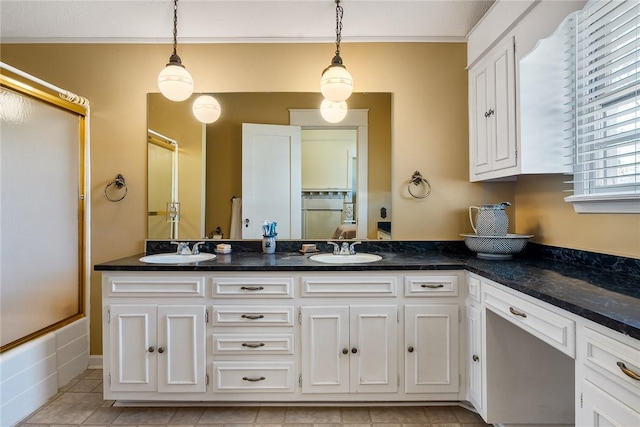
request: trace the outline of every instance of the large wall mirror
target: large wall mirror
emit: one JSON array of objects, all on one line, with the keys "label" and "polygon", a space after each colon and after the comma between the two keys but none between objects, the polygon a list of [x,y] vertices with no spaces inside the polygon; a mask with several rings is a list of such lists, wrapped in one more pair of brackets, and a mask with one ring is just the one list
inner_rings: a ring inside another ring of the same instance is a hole
[{"label": "large wall mirror", "polygon": [[[196,120],[191,111],[191,105],[197,95],[184,102],[171,102],[158,93],[148,94],[148,239],[259,238],[249,234],[241,211],[254,199],[246,188],[243,193],[243,175],[258,171],[264,182],[280,179],[280,184],[273,184],[257,204],[257,223],[269,218],[271,194],[281,190],[283,179],[291,179],[284,169],[300,167],[299,186],[294,192],[300,199],[300,214],[293,217],[299,224],[300,235],[289,235],[287,225],[279,223],[279,238],[323,239],[342,238],[379,238],[379,224],[386,232],[391,226],[391,93],[355,93],[347,100],[352,116],[337,124],[315,121],[299,120],[301,149],[299,165],[293,165],[278,148],[253,151],[252,164],[243,159],[243,146],[246,142],[247,125],[270,125],[274,128],[292,126],[292,111],[311,111],[317,109],[322,99],[320,93],[220,93],[215,95],[221,105],[222,115],[217,122],[205,126]],[[354,118],[361,112],[367,123],[359,127]],[[358,219],[367,227],[358,229]],[[363,137],[367,147],[362,150]]]}]

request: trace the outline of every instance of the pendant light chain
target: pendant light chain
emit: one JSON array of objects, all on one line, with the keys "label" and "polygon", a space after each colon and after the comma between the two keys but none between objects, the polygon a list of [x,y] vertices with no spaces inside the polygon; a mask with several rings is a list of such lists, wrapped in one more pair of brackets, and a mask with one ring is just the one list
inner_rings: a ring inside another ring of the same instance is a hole
[{"label": "pendant light chain", "polygon": [[340,56],[340,52],[341,32],[343,27],[342,22],[343,14],[344,12],[342,6],[340,6],[340,0],[336,0],[336,53],[335,51],[336,56]]},{"label": "pendant light chain", "polygon": [[173,28],[173,55],[177,55],[177,4],[178,0],[174,0],[174,7]]}]

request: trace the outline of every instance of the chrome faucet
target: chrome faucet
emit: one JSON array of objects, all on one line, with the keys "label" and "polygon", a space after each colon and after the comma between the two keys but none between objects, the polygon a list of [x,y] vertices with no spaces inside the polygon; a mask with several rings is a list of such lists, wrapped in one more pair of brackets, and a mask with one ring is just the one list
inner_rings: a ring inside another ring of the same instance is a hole
[{"label": "chrome faucet", "polygon": [[334,242],[329,242],[331,241],[327,242],[329,245],[333,245],[333,249],[332,252],[335,256],[336,255],[340,253],[340,248],[338,244]]},{"label": "chrome faucet", "polygon": [[192,249],[191,248],[191,253],[194,255],[196,255],[200,253],[199,246],[204,244],[206,243],[202,241],[200,242],[194,243]]},{"label": "chrome faucet", "polygon": [[335,255],[355,255],[356,253],[355,249],[355,245],[363,243],[359,241],[350,244],[347,242],[343,242],[340,244],[333,242],[328,241],[327,244],[333,245],[332,253]]},{"label": "chrome faucet", "polygon": [[171,244],[173,244],[177,245],[177,249],[176,253],[180,255],[191,255],[192,253],[191,249],[189,247],[189,243],[187,242],[180,242],[172,241]]}]

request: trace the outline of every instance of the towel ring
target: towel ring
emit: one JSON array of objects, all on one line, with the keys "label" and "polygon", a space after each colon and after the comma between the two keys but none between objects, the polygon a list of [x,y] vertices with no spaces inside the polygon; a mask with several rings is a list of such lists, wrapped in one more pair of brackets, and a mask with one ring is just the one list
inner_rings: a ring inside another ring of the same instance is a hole
[{"label": "towel ring", "polygon": [[[107,185],[104,190],[104,197],[111,202],[118,202],[124,199],[128,193],[128,189],[126,185],[125,179],[122,174],[118,174],[113,181],[108,184]],[[115,199],[110,197],[107,193],[108,189],[114,185],[119,190],[124,188],[124,194],[119,198]]]},{"label": "towel ring", "polygon": [[[412,176],[407,188],[410,195],[415,198],[419,199],[423,199],[429,196],[431,192],[431,186],[428,180],[422,177],[419,171],[415,171]],[[414,194],[411,189],[412,185],[419,186],[426,186],[426,191],[422,194]]]}]

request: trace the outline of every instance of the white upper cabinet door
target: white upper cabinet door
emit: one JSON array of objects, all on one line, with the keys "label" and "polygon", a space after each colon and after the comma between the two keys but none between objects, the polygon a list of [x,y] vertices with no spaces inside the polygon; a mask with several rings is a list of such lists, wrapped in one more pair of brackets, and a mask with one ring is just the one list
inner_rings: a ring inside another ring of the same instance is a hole
[{"label": "white upper cabinet door", "polygon": [[397,306],[350,306],[350,313],[351,320],[350,333],[351,353],[350,357],[351,391],[356,393],[379,392],[396,393],[398,388],[397,335],[398,326],[397,321]]},{"label": "white upper cabinet door", "polygon": [[158,375],[159,381],[158,392],[206,392],[206,356],[205,345],[206,341],[205,330],[205,305],[200,305],[186,306],[158,306],[158,351],[159,368]]},{"label": "white upper cabinet door", "polygon": [[265,220],[277,221],[278,239],[298,239],[302,237],[301,152],[301,126],[292,126],[253,124],[243,123],[242,148],[242,239],[258,239],[262,237],[262,226]]},{"label": "white upper cabinet door", "polygon": [[493,49],[484,60],[469,70],[470,166],[470,177],[471,181],[501,177],[514,173],[513,171],[506,173],[499,172],[517,166],[515,71],[514,38],[510,36]]},{"label": "white upper cabinet door", "polygon": [[405,305],[405,369],[406,393],[453,393],[459,391],[459,327],[458,318],[459,308],[457,304],[426,304],[422,305]]},{"label": "white upper cabinet door", "polygon": [[109,353],[110,387],[110,391],[157,391],[157,346],[156,341],[157,305],[129,305],[110,305],[108,314],[110,345]]}]

